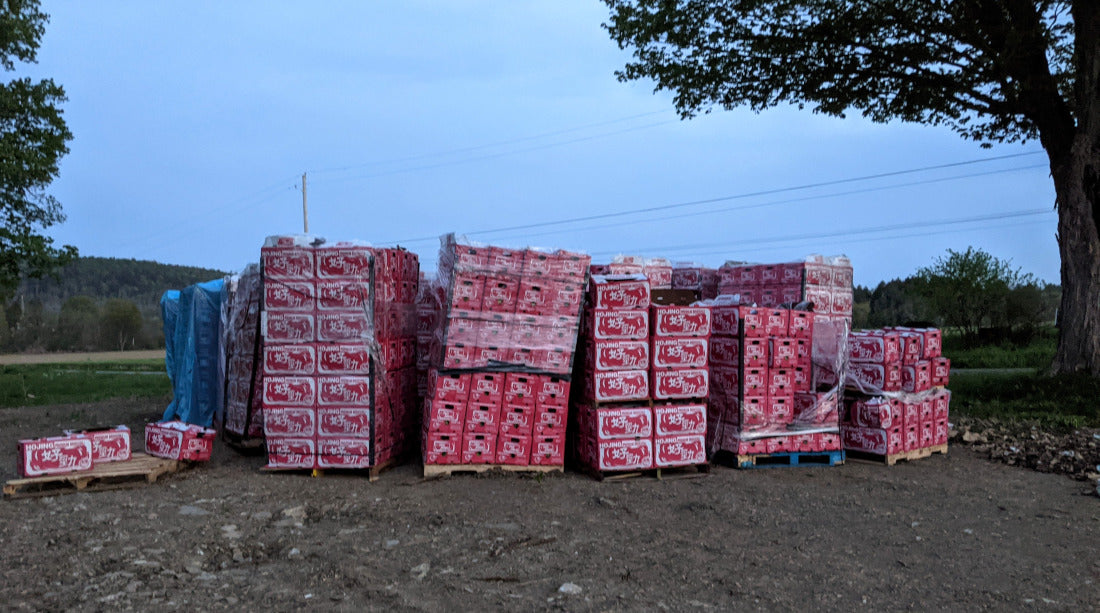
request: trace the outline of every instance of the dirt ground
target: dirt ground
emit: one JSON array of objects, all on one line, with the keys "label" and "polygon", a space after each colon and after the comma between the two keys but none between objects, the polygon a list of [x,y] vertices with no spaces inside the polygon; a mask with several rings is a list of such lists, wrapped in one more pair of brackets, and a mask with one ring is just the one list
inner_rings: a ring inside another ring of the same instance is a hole
[{"label": "dirt ground", "polygon": [[[213,461],[140,488],[1,501],[0,608],[17,610],[294,609],[318,607],[327,610],[668,610],[926,610],[959,609],[1091,610],[1100,597],[1100,502],[1089,483],[990,462],[964,446],[953,446],[950,454],[892,467],[852,462],[841,467],[739,471],[717,467],[704,478],[660,481],[649,478],[602,483],[574,473],[536,478],[515,475],[461,476],[424,482],[413,464],[390,470],[376,484],[357,477],[260,473],[263,460],[218,447]],[[162,409],[160,401],[117,402],[0,410],[0,477],[15,477],[17,438],[54,433],[62,427],[125,422],[135,429]]]}]

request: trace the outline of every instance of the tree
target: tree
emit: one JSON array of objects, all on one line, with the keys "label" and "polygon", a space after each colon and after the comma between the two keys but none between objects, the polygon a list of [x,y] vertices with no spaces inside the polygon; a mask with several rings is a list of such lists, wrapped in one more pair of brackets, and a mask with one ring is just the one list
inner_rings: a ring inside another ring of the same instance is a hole
[{"label": "tree", "polygon": [[[0,300],[10,295],[22,276],[38,277],[51,272],[76,256],[77,252],[73,246],[54,247],[52,238],[44,235],[44,230],[65,220],[60,203],[45,190],[59,174],[59,159],[68,152],[67,143],[72,137],[58,105],[66,100],[64,89],[49,79],[34,81],[29,78],[18,78],[0,85],[0,220]],[[0,64],[7,73],[15,70],[16,62],[33,63],[49,16],[39,10],[39,0],[0,0]]]},{"label": "tree", "polygon": [[840,118],[852,109],[877,122],[896,120],[948,126],[967,138],[988,144],[1038,138],[1047,153],[1056,194],[1062,289],[1058,346],[1052,372],[1084,371],[1100,376],[1100,2],[1089,0],[603,0],[612,10],[607,30],[622,49],[633,49],[633,60],[617,73],[620,80],[654,79],[658,90],[673,90],[675,105],[684,119],[717,105],[728,109],[744,105],[758,111],[786,102]]},{"label": "tree", "polygon": [[85,351],[93,350],[99,338],[99,309],[94,299],[87,296],[75,296],[66,300],[61,307],[58,317],[57,328],[47,347],[52,350]]},{"label": "tree", "polygon": [[[969,247],[964,253],[948,249],[948,257],[940,257],[932,266],[919,268],[914,279],[916,291],[925,296],[934,312],[942,318],[944,325],[958,328],[973,339],[977,338],[982,327],[998,327],[1007,328],[1024,323],[1031,325],[1039,322],[1042,316],[1039,297],[1041,292],[1032,276],[1011,267],[1010,262],[997,258],[982,250]],[[1031,317],[1022,311],[1029,308],[1027,298],[1031,293],[1031,288],[1035,288]]]},{"label": "tree", "polygon": [[102,337],[106,346],[117,347],[120,351],[126,349],[127,346],[134,346],[143,327],[143,320],[139,309],[132,301],[124,299],[111,299],[105,302],[101,324]]}]

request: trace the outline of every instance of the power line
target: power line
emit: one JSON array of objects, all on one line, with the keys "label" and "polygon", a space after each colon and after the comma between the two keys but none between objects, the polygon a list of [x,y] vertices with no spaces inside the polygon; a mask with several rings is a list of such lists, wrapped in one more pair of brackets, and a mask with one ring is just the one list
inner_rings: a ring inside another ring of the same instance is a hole
[{"label": "power line", "polygon": [[[943,234],[970,232],[977,230],[989,230],[1030,226],[1049,223],[1050,220],[1037,220],[1017,223],[974,227],[970,228],[939,230],[931,232],[925,232],[866,237],[846,240],[842,243],[837,242],[827,244],[841,244],[846,245],[854,243],[871,242],[887,240],[894,240],[906,238],[932,236]],[[716,251],[693,252],[683,257],[689,257],[730,254],[729,248]],[[791,249],[791,245],[767,247],[752,250],[747,253],[755,253]]]},{"label": "power line", "polygon": [[568,145],[651,128],[678,122],[678,120],[668,120],[590,136],[514,150],[462,159],[404,168],[381,172],[328,179],[322,179],[321,183],[336,183],[432,169],[493,159],[535,151]]},{"label": "power line", "polygon": [[[749,192],[713,198],[662,205],[570,218],[473,231],[463,233],[467,236],[537,228],[613,218],[672,209],[681,208],[754,197],[871,180],[976,164],[1041,154],[1041,150],[927,166],[800,185]],[[421,236],[391,242],[386,244],[409,244],[437,240],[438,236]]]},{"label": "power line", "polygon": [[964,179],[1046,167],[1044,163],[976,173],[970,173],[903,183],[830,193],[728,207],[636,220],[562,229],[531,234],[514,235],[500,239],[538,237],[571,232],[583,232],[601,229],[634,225],[721,213],[771,207],[786,204],[868,193]]},{"label": "power line", "polygon": [[576,132],[596,127],[611,125],[645,117],[666,113],[668,110],[658,110],[606,121],[587,124],[571,128],[560,129],[542,133],[479,145],[459,148],[387,160],[380,160],[361,164],[307,171],[311,174],[317,174],[333,172],[340,172],[374,166],[393,164],[474,151],[498,147],[545,138],[551,136]]},{"label": "power line", "polygon": [[[1012,211],[1008,212],[960,218],[920,222],[912,222],[818,233],[812,233],[775,237],[739,240],[735,242],[703,243],[673,246],[635,248],[638,252],[661,253],[718,247],[776,243],[801,240],[851,236],[860,234],[877,233],[910,228],[935,227],[937,226],[1024,217],[1052,213],[1049,208]],[[619,250],[592,252],[593,256],[618,254]]]}]

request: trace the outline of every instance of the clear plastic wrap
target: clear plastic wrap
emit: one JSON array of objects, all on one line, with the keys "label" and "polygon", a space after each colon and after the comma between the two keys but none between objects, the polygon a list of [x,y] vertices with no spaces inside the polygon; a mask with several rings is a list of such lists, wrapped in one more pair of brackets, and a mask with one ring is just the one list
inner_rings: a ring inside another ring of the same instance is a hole
[{"label": "clear plastic wrap", "polygon": [[852,311],[852,265],[846,256],[825,257],[813,254],[801,261],[770,264],[735,262],[728,262],[717,270],[717,290],[720,295],[740,294],[742,302],[767,307],[784,305],[789,306],[805,301],[813,302],[815,313],[821,316],[847,318],[850,322]]},{"label": "clear plastic wrap", "polygon": [[589,256],[560,250],[514,249],[478,244],[447,235],[441,238],[437,292],[430,294],[439,299],[438,309],[423,309],[438,313],[430,360],[440,370],[487,370],[568,375],[572,366]]},{"label": "clear plastic wrap", "polygon": [[263,298],[263,288],[259,264],[249,264],[232,282],[232,290],[227,294],[228,302],[224,307],[225,369],[225,392],[224,415],[221,424],[223,435],[232,442],[242,444],[261,439],[263,434],[263,422],[261,401],[259,392],[263,375],[260,365],[263,347],[259,326],[261,305]]},{"label": "clear plastic wrap", "polygon": [[330,242],[311,236],[269,237],[261,250],[262,268],[262,402],[269,466],[283,468],[360,468],[379,465],[405,453],[415,438],[417,419],[416,405],[417,299],[419,288],[419,266],[415,255],[403,249],[380,249],[360,241]]},{"label": "clear plastic wrap", "polygon": [[850,334],[848,353],[850,362],[844,381],[849,394],[843,410],[842,433],[845,449],[883,455],[893,455],[923,450],[947,444],[949,392],[946,387],[949,381],[950,361],[941,355],[942,336],[939,330],[932,328],[886,328],[855,331]]}]

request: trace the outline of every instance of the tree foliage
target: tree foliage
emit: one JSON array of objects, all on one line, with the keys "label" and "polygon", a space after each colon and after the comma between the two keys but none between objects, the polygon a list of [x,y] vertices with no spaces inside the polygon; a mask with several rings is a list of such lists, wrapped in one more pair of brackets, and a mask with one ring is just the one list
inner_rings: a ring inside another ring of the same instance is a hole
[{"label": "tree foliage", "polygon": [[1034,328],[1053,319],[1053,305],[1044,298],[1050,294],[1049,290],[1032,276],[1012,267],[1010,262],[997,258],[982,250],[970,247],[964,252],[948,250],[948,256],[938,258],[933,265],[919,269],[914,278],[914,288],[924,299],[943,325],[957,328],[976,339],[983,326],[1010,330],[1014,328]]},{"label": "tree foliage", "polygon": [[684,118],[712,109],[746,106],[758,111],[786,103],[840,117],[853,110],[877,122],[897,120],[948,127],[983,144],[1038,138],[1048,155],[1058,211],[1058,241],[1062,265],[1059,340],[1051,371],[1058,373],[1085,371],[1100,377],[1100,3],[1096,0],[603,0],[612,10],[606,29],[620,48],[632,50],[633,59],[617,74],[620,80],[653,79],[658,90],[672,91],[676,107]]},{"label": "tree foliage", "polygon": [[109,299],[104,306],[101,324],[101,335],[105,344],[113,344],[113,348],[120,350],[134,347],[143,327],[142,315],[136,305],[131,301],[123,299]]},{"label": "tree foliage", "polygon": [[[66,100],[63,88],[49,79],[36,81],[25,77],[0,83],[0,218],[4,222],[0,226],[0,298],[10,295],[22,276],[40,277],[77,255],[73,246],[55,247],[52,239],[43,233],[46,229],[65,220],[60,203],[47,192],[48,185],[59,175],[59,159],[68,152],[67,142],[73,137],[62,117],[60,104]],[[17,62],[34,63],[48,17],[40,11],[38,0],[0,0],[0,64],[6,72],[15,71]]]},{"label": "tree foliage", "polygon": [[65,301],[60,310],[56,330],[47,343],[47,348],[56,351],[90,351],[98,348],[100,316],[99,308],[94,299],[88,296],[75,296]]}]

